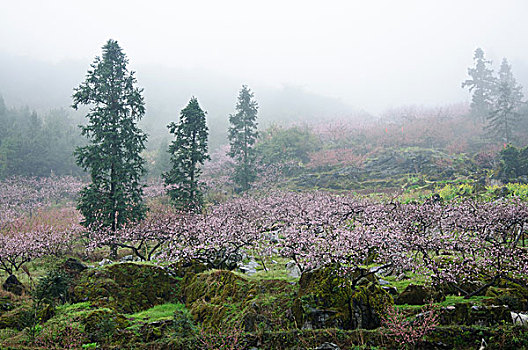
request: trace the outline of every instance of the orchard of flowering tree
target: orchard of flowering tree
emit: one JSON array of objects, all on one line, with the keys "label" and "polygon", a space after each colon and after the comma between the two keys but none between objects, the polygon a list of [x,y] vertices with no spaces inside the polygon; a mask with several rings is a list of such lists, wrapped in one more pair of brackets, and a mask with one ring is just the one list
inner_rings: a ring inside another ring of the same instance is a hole
[{"label": "orchard of flowering tree", "polygon": [[[387,330],[384,342],[396,346],[427,346],[435,331],[449,326],[450,308],[473,304],[468,315],[494,330],[496,320],[471,315],[478,309],[488,310],[483,300],[500,300],[501,306],[521,315],[526,306],[528,262],[526,229],[528,225],[528,203],[521,197],[460,197],[453,199],[436,195],[425,200],[404,201],[399,198],[358,196],[348,193],[331,193],[322,191],[296,192],[277,190],[242,195],[206,207],[201,211],[186,211],[173,207],[156,182],[147,188],[149,211],[143,220],[126,224],[114,231],[105,226],[85,228],[79,224],[81,218],[71,205],[81,184],[70,178],[56,178],[45,181],[20,179],[4,181],[3,207],[19,198],[31,204],[5,216],[0,237],[0,268],[4,276],[17,275],[24,289],[15,305],[28,297],[40,306],[51,302],[57,313],[75,305],[95,313],[99,305],[109,305],[105,294],[128,300],[120,290],[127,288],[116,270],[135,265],[146,270],[129,276],[139,290],[127,293],[149,293],[141,281],[151,275],[158,278],[151,287],[163,289],[164,280],[149,269],[161,266],[168,277],[185,289],[182,297],[155,297],[173,313],[178,301],[189,312],[187,321],[202,327],[202,331],[185,336],[206,343],[250,341],[246,338],[252,330],[241,324],[246,314],[238,298],[254,298],[233,293],[228,302],[223,292],[210,290],[218,282],[226,288],[251,288],[251,283],[278,283],[283,279],[292,283],[268,292],[264,284],[258,293],[281,303],[294,302],[291,323],[273,325],[274,316],[268,315],[271,329],[286,331],[298,327],[355,329],[345,318],[337,323],[321,324],[312,319],[311,308],[329,312],[339,310],[339,304],[314,300],[300,311],[296,303],[309,279],[332,267],[331,273],[337,281],[333,294],[352,289],[351,303],[364,283],[377,287],[370,298],[378,298],[382,290],[390,301],[372,322],[382,331]],[[427,317],[409,321],[412,306],[401,307],[398,301],[417,281],[429,290],[442,291],[444,301],[424,310]],[[236,312],[216,320],[208,317],[204,306],[232,302]],[[43,261],[73,261],[83,267],[79,275],[72,274],[67,264],[43,275]],[[53,295],[40,300],[34,294],[42,287],[50,294],[63,283],[75,286],[64,295],[65,304]],[[104,259],[110,256],[109,247],[116,247],[122,260],[116,264]],[[84,320],[79,323],[84,329],[79,336],[87,342],[94,337]],[[211,301],[199,299],[196,295],[218,293]],[[240,333],[236,341],[225,333],[226,328]],[[257,267],[253,274],[244,268],[248,261]],[[115,343],[114,339],[94,338],[100,343]],[[380,289],[379,280],[389,284],[390,288]],[[47,342],[42,334],[36,336],[36,341]],[[164,330],[168,337],[183,337]],[[301,338],[308,342],[321,341],[312,335],[313,339]],[[323,278],[320,282],[322,289],[329,282]],[[28,332],[31,322],[20,329]],[[301,277],[288,273],[297,269]],[[390,295],[389,291],[398,287],[397,294]],[[449,299],[455,306],[444,306]],[[101,290],[91,288],[99,283]],[[499,323],[507,321],[499,315]],[[185,278],[177,280],[172,274]]]},{"label": "orchard of flowering tree", "polygon": [[[207,112],[195,96],[173,115],[161,153],[148,147],[149,136],[139,123],[146,115],[145,98],[117,40],[108,40],[90,67],[84,80],[73,92],[73,106],[86,116],[70,152],[79,168],[64,167],[32,155],[23,168],[11,159],[13,134],[0,138],[0,348],[69,349],[99,348],[206,349],[368,349],[372,348],[441,349],[475,349],[475,345],[511,349],[528,348],[528,154],[524,129],[522,93],[505,59],[497,79],[482,50],[475,51],[475,67],[468,70],[469,79],[462,84],[472,92],[472,104],[434,109],[406,108],[391,110],[389,122],[354,125],[343,120],[307,125],[273,125],[259,131],[257,94],[244,84],[233,102],[234,113],[225,116],[227,138],[221,147],[211,148]],[[4,116],[17,114],[0,107],[0,121],[11,125],[7,133],[14,133],[16,124]],[[38,172],[23,172],[32,162],[39,163]]]}]

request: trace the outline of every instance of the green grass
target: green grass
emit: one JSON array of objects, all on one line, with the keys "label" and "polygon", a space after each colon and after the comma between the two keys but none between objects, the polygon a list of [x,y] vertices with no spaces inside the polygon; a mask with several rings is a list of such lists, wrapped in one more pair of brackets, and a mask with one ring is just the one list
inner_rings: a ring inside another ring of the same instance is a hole
[{"label": "green grass", "polygon": [[[288,282],[296,282],[299,278],[290,277],[288,272],[285,267],[286,263],[291,259],[274,256],[265,259],[267,271],[261,266],[254,275],[248,275],[244,273],[236,271],[233,271],[235,274],[244,278],[251,281],[268,280],[282,280]],[[255,260],[260,264],[262,265],[262,262],[259,260]],[[272,260],[276,262],[272,264]]]},{"label": "green grass", "polygon": [[67,304],[61,305],[56,307],[56,314],[59,315],[74,315],[72,316],[85,314],[93,309],[92,305],[88,302],[82,302],[80,303],[71,304]]},{"label": "green grass", "polygon": [[399,293],[400,293],[410,284],[428,285],[428,280],[426,276],[422,274],[416,274],[408,272],[406,274],[407,278],[398,281],[396,276],[390,276],[382,277],[380,278],[389,282],[391,286],[396,287]]},{"label": "green grass", "polygon": [[[485,296],[476,296],[466,299],[462,296],[458,296],[448,295],[444,301],[437,303],[432,304],[442,307],[452,306],[453,305],[463,303],[468,303],[472,305],[481,305],[485,299],[490,299]],[[400,309],[415,310],[421,309],[425,305],[414,305],[404,304],[402,305],[396,305],[394,306]]]},{"label": "green grass", "polygon": [[43,326],[49,328],[57,327],[61,325],[68,324],[73,326],[80,327],[81,320],[85,318],[90,312],[96,309],[88,302],[80,302],[82,303],[68,304],[60,305],[56,307],[55,312],[55,316],[49,320]]},{"label": "green grass", "polygon": [[151,322],[163,320],[168,320],[173,318],[175,312],[178,311],[185,312],[186,310],[185,305],[178,303],[165,303],[167,304],[158,305],[151,308],[147,310],[142,311],[126,316],[135,320],[139,320],[147,322]]}]

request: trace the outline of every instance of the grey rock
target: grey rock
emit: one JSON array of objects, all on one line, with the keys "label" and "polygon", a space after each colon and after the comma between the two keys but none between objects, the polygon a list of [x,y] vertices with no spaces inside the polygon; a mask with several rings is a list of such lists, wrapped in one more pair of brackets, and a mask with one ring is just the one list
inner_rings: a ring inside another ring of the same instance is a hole
[{"label": "grey rock", "polygon": [[246,274],[251,275],[255,274],[260,266],[260,264],[253,260],[251,260],[246,264],[239,262],[238,267],[240,271]]},{"label": "grey rock", "polygon": [[113,261],[109,259],[106,258],[102,260],[97,264],[102,267],[103,266],[108,265],[113,263]]},{"label": "grey rock", "polygon": [[326,342],[315,348],[315,350],[340,350],[340,348],[337,344]]},{"label": "grey rock", "polygon": [[286,263],[286,270],[288,271],[288,275],[293,278],[298,278],[301,276],[301,272],[298,266],[295,262],[295,261],[292,260]]},{"label": "grey rock", "polygon": [[528,327],[528,314],[526,314],[511,312],[511,313],[513,324],[518,325],[525,326],[523,327]]},{"label": "grey rock", "polygon": [[120,260],[120,262],[132,262],[137,261],[137,258],[135,256],[131,255],[125,255],[127,256],[123,256]]}]

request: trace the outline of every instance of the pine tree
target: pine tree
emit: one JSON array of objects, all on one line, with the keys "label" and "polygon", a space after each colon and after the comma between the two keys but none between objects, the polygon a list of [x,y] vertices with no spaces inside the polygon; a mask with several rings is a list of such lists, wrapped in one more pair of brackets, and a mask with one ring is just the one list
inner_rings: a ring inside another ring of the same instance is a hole
[{"label": "pine tree", "polygon": [[522,101],[523,97],[522,88],[516,81],[511,70],[511,66],[504,57],[501,65],[496,89],[496,93],[493,105],[488,117],[488,123],[487,128],[492,135],[498,138],[503,142],[507,144],[512,140],[512,133],[516,125],[520,118],[520,114],[519,110],[523,103]]},{"label": "pine tree", "polygon": [[462,83],[463,88],[468,87],[472,94],[471,111],[474,116],[479,117],[484,121],[491,110],[494,92],[494,88],[496,84],[492,67],[490,69],[491,61],[485,59],[483,50],[480,48],[476,48],[473,59],[475,63],[474,67],[468,69],[468,74],[470,78]]},{"label": "pine tree", "polygon": [[256,172],[255,165],[256,153],[254,147],[258,134],[256,118],[257,120],[258,104],[254,99],[254,95],[246,85],[243,85],[239,93],[238,100],[236,107],[236,113],[229,116],[229,120],[231,125],[228,130],[228,137],[230,141],[230,150],[229,154],[235,161],[235,169],[233,179],[238,191],[247,191],[256,178]]},{"label": "pine tree", "polygon": [[177,123],[171,122],[168,126],[170,133],[175,134],[175,139],[169,146],[169,152],[171,156],[172,169],[162,175],[168,188],[167,192],[170,197],[172,202],[176,207],[184,210],[193,211],[200,210],[203,204],[203,195],[198,180],[201,173],[200,165],[203,165],[204,161],[209,159],[207,142],[208,140],[208,129],[206,123],[206,113],[200,107],[197,99],[193,96],[187,106],[181,110],[179,122]]},{"label": "pine tree", "polygon": [[77,164],[90,173],[92,183],[81,191],[78,203],[78,208],[84,217],[82,224],[87,227],[103,227],[114,232],[120,227],[129,222],[136,222],[143,218],[146,212],[146,208],[142,200],[143,188],[139,181],[144,172],[144,160],[139,153],[144,150],[147,137],[136,123],[143,117],[145,110],[142,89],[135,87],[136,81],[134,74],[127,69],[128,60],[116,41],[109,39],[102,49],[102,57],[97,56],[86,76],[86,80],[74,91],[72,108],[77,109],[81,105],[89,105],[90,109],[87,115],[88,123],[81,127],[81,134],[89,140],[88,145],[76,149],[75,153]]}]

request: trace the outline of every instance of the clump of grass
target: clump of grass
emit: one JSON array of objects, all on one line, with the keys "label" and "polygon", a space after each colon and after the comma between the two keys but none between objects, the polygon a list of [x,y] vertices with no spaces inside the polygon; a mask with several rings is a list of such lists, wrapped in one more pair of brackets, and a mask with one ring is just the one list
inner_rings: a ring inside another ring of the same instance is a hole
[{"label": "clump of grass", "polygon": [[146,322],[151,322],[163,320],[168,320],[173,318],[175,312],[183,312],[187,311],[184,304],[178,303],[165,303],[167,304],[158,305],[151,308],[147,310],[141,311],[127,316],[132,319],[136,320],[140,320]]}]

